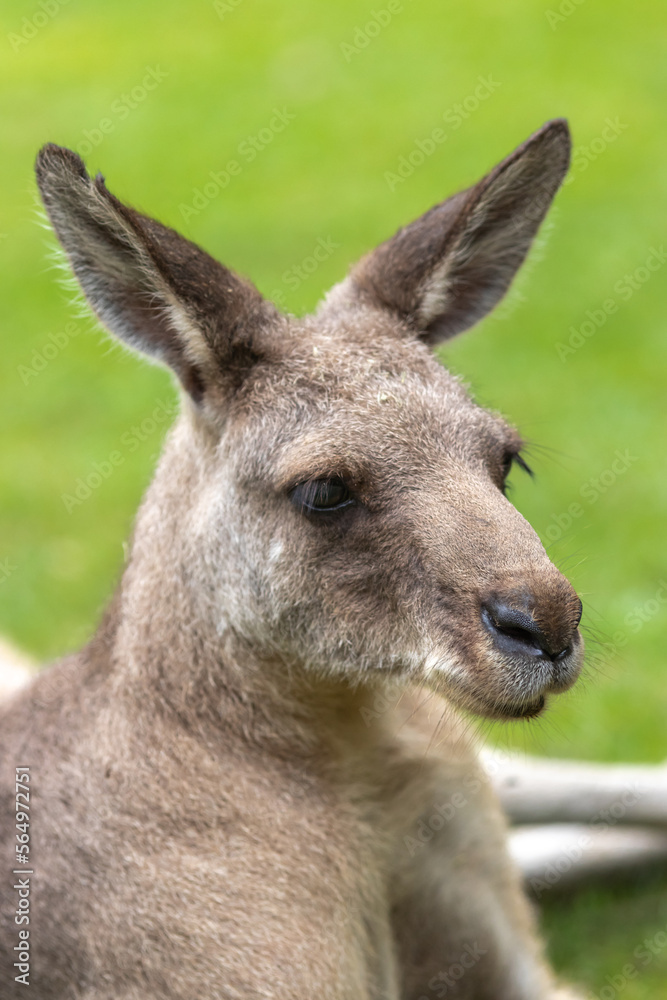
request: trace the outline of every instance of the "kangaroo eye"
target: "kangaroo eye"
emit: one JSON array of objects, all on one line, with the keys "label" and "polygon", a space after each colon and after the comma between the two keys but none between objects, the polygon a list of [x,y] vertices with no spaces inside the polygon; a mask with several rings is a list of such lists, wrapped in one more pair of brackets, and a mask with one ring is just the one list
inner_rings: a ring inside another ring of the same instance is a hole
[{"label": "kangaroo eye", "polygon": [[354,503],[351,493],[344,481],[338,477],[311,480],[297,485],[290,494],[290,498],[296,506],[306,511],[321,512],[339,510]]}]

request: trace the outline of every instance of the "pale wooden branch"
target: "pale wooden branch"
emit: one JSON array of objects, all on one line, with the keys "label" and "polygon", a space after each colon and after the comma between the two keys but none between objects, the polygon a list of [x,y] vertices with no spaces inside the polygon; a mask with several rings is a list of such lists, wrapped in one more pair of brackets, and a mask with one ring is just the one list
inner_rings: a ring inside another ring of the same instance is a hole
[{"label": "pale wooden branch", "polygon": [[599,830],[583,824],[553,824],[544,826],[525,826],[513,828],[510,835],[510,852],[523,875],[527,887],[538,898],[553,889],[566,889],[593,879],[619,875],[667,863],[667,830],[662,830],[628,826]]},{"label": "pale wooden branch", "polygon": [[638,824],[667,827],[667,765],[612,765],[531,758],[487,749],[482,752],[482,762],[512,824],[549,823],[586,823],[600,830],[622,824]]}]

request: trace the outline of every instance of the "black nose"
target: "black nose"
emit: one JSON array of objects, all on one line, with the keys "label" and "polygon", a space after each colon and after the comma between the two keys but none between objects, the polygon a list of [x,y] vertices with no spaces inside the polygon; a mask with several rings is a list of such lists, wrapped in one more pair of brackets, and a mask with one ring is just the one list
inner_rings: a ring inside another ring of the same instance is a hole
[{"label": "black nose", "polygon": [[563,660],[571,651],[572,645],[570,640],[564,646],[562,642],[552,642],[529,612],[516,609],[497,599],[491,599],[482,606],[481,614],[484,624],[493,637],[496,645],[501,651],[510,654],[526,654],[539,658],[546,658],[554,661]]}]

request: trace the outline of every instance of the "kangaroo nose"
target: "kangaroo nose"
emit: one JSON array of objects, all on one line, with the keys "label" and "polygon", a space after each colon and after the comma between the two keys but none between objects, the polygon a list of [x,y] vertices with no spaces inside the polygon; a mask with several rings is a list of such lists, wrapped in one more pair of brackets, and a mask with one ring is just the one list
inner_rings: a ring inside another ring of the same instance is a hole
[{"label": "kangaroo nose", "polygon": [[582,612],[566,640],[550,638],[540,626],[529,611],[510,606],[500,599],[492,598],[482,605],[481,614],[483,622],[500,651],[509,654],[526,654],[538,658],[559,661],[567,657],[572,650],[572,640]]}]

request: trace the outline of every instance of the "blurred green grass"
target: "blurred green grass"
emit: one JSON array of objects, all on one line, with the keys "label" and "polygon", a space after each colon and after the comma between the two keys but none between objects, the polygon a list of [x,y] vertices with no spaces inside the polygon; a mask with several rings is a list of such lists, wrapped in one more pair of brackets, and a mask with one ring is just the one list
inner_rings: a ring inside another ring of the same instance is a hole
[{"label": "blurred green grass", "polygon": [[[585,678],[537,724],[489,729],[492,739],[533,751],[609,761],[664,759],[667,686],[663,681],[667,567],[665,557],[665,274],[636,272],[664,239],[667,196],[664,179],[666,120],[665,8],[658,0],[587,2],[562,8],[533,0],[475,0],[465,5],[406,2],[372,38],[372,7],[343,0],[334,5],[303,5],[291,0],[187,5],[165,2],[46,5],[50,10],[6,0],[1,16],[0,276],[3,310],[0,422],[4,432],[0,470],[0,631],[42,658],[79,646],[90,633],[122,567],[124,543],[167,424],[141,425],[159,402],[174,399],[169,376],[121,352],[70,304],[47,258],[48,237],[36,223],[32,161],[47,139],[85,151],[89,169],[102,169],[113,192],[183,231],[297,313],[309,309],[357,256],[448,194],[471,183],[546,119],[565,114],[571,122],[577,149],[570,182],[562,191],[528,266],[504,305],[479,328],[442,350],[443,360],[467,378],[480,401],[509,415],[530,442],[536,482],[514,475],[514,498],[584,598],[590,662]],[[658,923],[649,889],[637,888],[635,896],[590,895],[547,917],[556,959],[595,987],[617,971],[622,939],[631,945]],[[386,177],[449,113],[446,141],[392,192]],[[69,514],[62,499],[128,436],[121,466]],[[243,169],[197,213],[182,210],[233,157]],[[248,163],[240,144],[268,126],[276,107],[295,117]],[[593,966],[578,961],[579,938],[585,922],[610,929]],[[291,276],[321,238],[337,244],[330,256],[302,281]],[[563,346],[611,298],[618,308],[563,358]],[[623,995],[658,997],[654,964]],[[492,95],[473,106],[479,76],[495,81]],[[148,67],[165,76],[150,90],[141,90]],[[613,471],[618,451],[628,455],[623,471]]]}]

